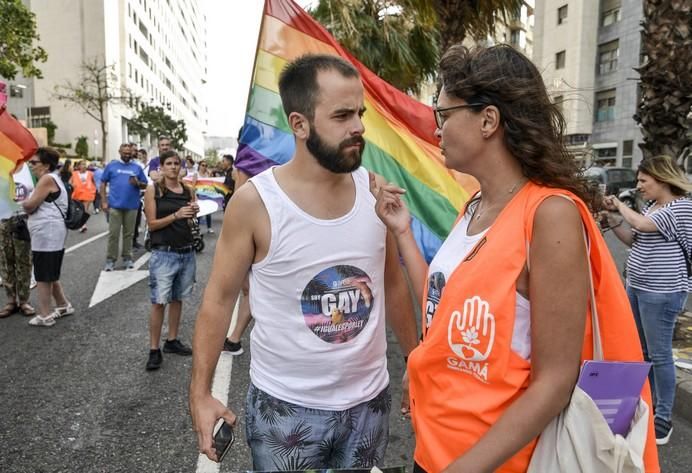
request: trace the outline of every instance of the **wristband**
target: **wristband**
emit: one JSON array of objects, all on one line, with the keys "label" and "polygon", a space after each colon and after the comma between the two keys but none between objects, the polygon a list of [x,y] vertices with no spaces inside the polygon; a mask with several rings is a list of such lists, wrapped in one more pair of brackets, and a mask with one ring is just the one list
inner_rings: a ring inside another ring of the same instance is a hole
[{"label": "wristband", "polygon": [[177,220],[177,211],[176,211],[172,214],[174,218],[174,220]]}]

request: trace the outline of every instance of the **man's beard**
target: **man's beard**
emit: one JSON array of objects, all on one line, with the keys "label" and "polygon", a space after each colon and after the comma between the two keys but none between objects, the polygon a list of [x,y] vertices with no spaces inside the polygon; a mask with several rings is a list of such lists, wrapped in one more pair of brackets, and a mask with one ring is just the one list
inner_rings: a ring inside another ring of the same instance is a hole
[{"label": "man's beard", "polygon": [[[335,147],[328,145],[318,134],[312,124],[310,124],[310,134],[306,142],[306,147],[322,167],[334,173],[349,173],[354,171],[360,167],[362,159],[362,155],[365,145],[365,141],[362,136],[355,136],[343,141]],[[354,150],[345,151],[346,147],[360,144],[360,149],[356,151]]]}]

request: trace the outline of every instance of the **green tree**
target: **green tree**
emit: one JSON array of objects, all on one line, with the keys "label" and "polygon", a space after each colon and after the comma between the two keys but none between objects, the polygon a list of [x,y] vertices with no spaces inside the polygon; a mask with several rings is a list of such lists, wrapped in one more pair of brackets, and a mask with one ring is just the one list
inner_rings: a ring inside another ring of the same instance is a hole
[{"label": "green tree", "polygon": [[641,97],[637,113],[634,118],[641,126],[644,142],[639,145],[645,158],[660,154],[667,154],[673,157],[679,157],[685,147],[690,147],[692,140],[689,131],[688,115],[692,110],[692,37],[690,33],[690,3],[682,0],[645,0],[642,37],[643,63],[636,70],[640,73]]},{"label": "green tree", "polygon": [[153,137],[164,135],[170,137],[172,149],[181,149],[188,138],[184,120],[176,120],[166,113],[162,106],[141,105],[136,115],[129,121],[129,130],[143,138],[148,134]]},{"label": "green tree", "polygon": [[80,109],[86,114],[98,122],[101,130],[102,159],[106,159],[108,135],[107,124],[107,113],[110,106],[121,105],[127,108],[132,98],[132,94],[123,87],[118,87],[114,83],[117,78],[112,65],[105,65],[100,58],[93,58],[83,62],[81,66],[81,74],[77,82],[67,82],[62,85],[56,86],[53,97]]},{"label": "green tree", "polygon": [[58,127],[55,123],[49,120],[43,125],[46,129],[47,133],[48,144],[51,145],[54,143],[55,136],[55,132]]},{"label": "green tree", "polygon": [[517,13],[523,4],[521,0],[321,0],[318,6],[310,12],[338,41],[358,59],[379,76],[401,90],[417,92],[421,83],[435,74],[440,53],[453,44],[460,43],[468,36],[478,40],[494,34],[496,19],[501,18],[506,21]]},{"label": "green tree", "polygon": [[321,0],[316,8],[309,12],[318,21],[353,55],[379,76],[402,91],[418,92],[421,82],[433,76],[438,60],[438,36],[435,23],[436,19],[435,13],[426,0]]},{"label": "green tree", "polygon": [[20,72],[26,77],[34,77],[41,78],[42,74],[35,63],[47,61],[47,55],[44,49],[33,44],[39,40],[39,36],[36,31],[36,24],[35,15],[19,0],[0,0],[0,40],[0,76],[12,80]]},{"label": "green tree", "polygon": [[427,0],[426,3],[433,7],[437,15],[437,23],[439,28],[440,42],[440,50],[444,52],[452,45],[460,43],[468,36],[478,40],[484,39],[489,35],[494,35],[496,23],[499,17],[506,22],[518,13],[524,1],[522,0]]},{"label": "green tree", "polygon": [[75,148],[75,152],[77,156],[81,159],[86,159],[89,155],[89,151],[88,138],[85,136],[79,136],[76,143]]}]

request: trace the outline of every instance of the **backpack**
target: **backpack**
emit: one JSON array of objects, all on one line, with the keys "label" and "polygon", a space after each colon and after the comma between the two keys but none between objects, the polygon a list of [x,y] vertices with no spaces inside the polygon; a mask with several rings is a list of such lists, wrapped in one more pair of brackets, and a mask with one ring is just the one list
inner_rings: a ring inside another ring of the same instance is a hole
[{"label": "backpack", "polygon": [[72,200],[72,187],[69,183],[65,185],[68,200],[67,213],[64,213],[60,208],[55,201],[53,203],[58,209],[64,220],[67,228],[71,230],[80,230],[86,223],[90,217],[81,201]]}]

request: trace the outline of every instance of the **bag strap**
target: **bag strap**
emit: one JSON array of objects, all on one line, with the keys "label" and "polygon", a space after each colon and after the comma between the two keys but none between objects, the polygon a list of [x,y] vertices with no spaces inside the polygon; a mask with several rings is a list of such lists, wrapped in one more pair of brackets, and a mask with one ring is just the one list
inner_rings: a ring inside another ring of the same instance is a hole
[{"label": "bag strap", "polygon": [[[59,211],[63,219],[63,221],[66,217],[62,210],[61,210],[59,206],[58,206],[56,201],[53,201],[54,204]],[[69,205],[69,202],[68,203]]]},{"label": "bag strap", "polygon": [[688,278],[692,277],[692,262],[679,239],[675,238],[677,239],[675,239],[681,250],[685,260],[687,274]]},{"label": "bag strap", "polygon": [[587,257],[589,280],[589,296],[591,308],[592,335],[593,341],[593,359],[597,361],[603,361],[603,351],[596,302],[593,279],[593,275],[590,256],[590,243],[585,226],[583,231],[587,252]]}]

